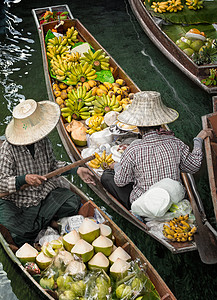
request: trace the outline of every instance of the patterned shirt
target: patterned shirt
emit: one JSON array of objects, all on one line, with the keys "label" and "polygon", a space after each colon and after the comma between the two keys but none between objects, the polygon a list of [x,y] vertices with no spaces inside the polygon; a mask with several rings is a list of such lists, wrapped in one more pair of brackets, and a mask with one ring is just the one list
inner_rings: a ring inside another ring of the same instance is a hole
[{"label": "patterned shirt", "polygon": [[35,143],[35,153],[33,158],[30,152],[26,146],[16,146],[11,144],[6,141],[2,144],[0,151],[0,192],[8,192],[13,194],[3,198],[14,202],[16,206],[21,207],[27,207],[34,206],[38,205],[41,200],[45,199],[49,192],[54,189],[61,185],[58,177],[49,179],[45,182],[37,187],[32,186],[27,188],[23,190],[16,191],[16,177],[21,176],[27,174],[33,174],[44,175],[56,169],[65,165],[65,162],[58,161],[55,159],[50,141],[46,138],[45,138]]},{"label": "patterned shirt", "polygon": [[143,135],[142,139],[139,139],[133,142],[123,153],[118,168],[115,168],[115,175],[114,180],[117,186],[121,187],[126,185],[129,183],[134,183],[133,189],[130,196],[130,201],[131,203],[136,200],[139,196],[150,188],[150,186],[164,178],[169,178],[181,182],[181,178],[180,171],[186,173],[194,173],[198,171],[201,165],[203,157],[202,147],[194,146],[193,152],[190,152],[189,147],[177,138],[171,135],[159,135],[154,130]]}]

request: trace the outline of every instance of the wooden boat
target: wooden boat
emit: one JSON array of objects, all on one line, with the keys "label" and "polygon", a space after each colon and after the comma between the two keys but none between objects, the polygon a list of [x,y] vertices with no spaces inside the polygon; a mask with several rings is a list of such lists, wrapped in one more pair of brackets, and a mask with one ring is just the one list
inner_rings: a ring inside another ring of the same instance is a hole
[{"label": "wooden boat", "polygon": [[202,119],[202,123],[203,129],[211,128],[213,131],[213,137],[212,139],[208,138],[204,141],[206,157],[208,174],[209,178],[210,190],[213,204],[215,217],[217,222],[217,139],[216,141],[217,133],[217,96],[213,97],[213,113],[208,114],[203,116]]},{"label": "wooden boat", "polygon": [[217,94],[217,86],[209,87],[201,83],[201,80],[209,75],[209,69],[217,67],[217,64],[202,65],[200,66],[197,65],[175,44],[161,28],[158,24],[159,18],[154,18],[147,9],[144,4],[144,1],[140,0],[129,0],[129,3],[134,14],[142,28],[147,35],[151,40],[168,59],[173,63],[189,78],[201,88],[207,92],[211,94]]},{"label": "wooden boat", "polygon": [[[80,197],[83,205],[81,214],[85,217],[94,217],[94,213],[97,211],[104,222],[103,223],[111,227],[113,234],[115,238],[115,243],[117,247],[120,246],[131,256],[132,260],[139,259],[142,265],[146,270],[147,275],[151,281],[154,285],[161,298],[165,300],[175,300],[176,298],[163,280],[154,268],[146,258],[141,252],[129,238],[98,206],[91,200],[79,189],[65,178],[61,177],[63,186],[70,189]],[[18,267],[28,282],[40,295],[40,299],[49,299],[51,300],[58,299],[56,294],[54,291],[48,290],[43,289],[40,285],[27,271],[20,261],[12,251],[2,234],[0,232],[0,242],[6,253],[14,264],[17,269]],[[2,142],[0,140],[0,145]]]},{"label": "wooden boat", "polygon": [[[120,215],[140,229],[154,238],[168,248],[171,252],[175,253],[179,253],[196,250],[197,248],[195,241],[191,241],[180,243],[176,242],[172,242],[160,236],[155,232],[149,229],[145,223],[141,221],[136,217],[128,210],[116,199],[110,194],[106,191],[100,182],[100,178],[96,172],[87,165],[91,169],[94,174],[96,185],[89,185],[92,190],[110,207]],[[79,21],[80,20],[67,20],[65,21],[61,30],[66,31],[67,28],[73,26],[78,30],[79,34],[79,40],[87,42],[96,50],[100,48],[107,53],[110,57],[110,64],[115,70],[113,74],[115,78],[122,78],[126,82],[130,89],[133,93],[140,91],[138,87],[127,75],[123,70],[99,43],[95,39],[84,27]],[[45,46],[45,37],[48,30],[54,28],[59,22],[52,22],[42,26],[39,32],[42,48],[43,60],[44,66],[44,70],[49,98],[51,101],[55,101],[55,98],[52,87],[53,80],[50,75],[48,69],[48,64]],[[57,128],[61,139],[66,150],[69,156],[72,161],[81,159],[81,152],[84,147],[79,147],[74,144],[70,136],[67,131],[65,125],[64,120],[62,117]],[[187,192],[191,190],[191,185],[188,183],[186,183]],[[189,192],[190,197],[192,198],[194,193]]]}]

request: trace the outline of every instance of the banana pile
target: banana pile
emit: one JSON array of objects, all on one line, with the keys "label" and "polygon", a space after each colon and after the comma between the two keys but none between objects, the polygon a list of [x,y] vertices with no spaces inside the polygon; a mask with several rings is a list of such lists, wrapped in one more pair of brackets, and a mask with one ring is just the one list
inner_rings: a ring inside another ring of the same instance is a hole
[{"label": "banana pile", "polygon": [[106,113],[110,111],[114,111],[118,112],[122,111],[122,107],[118,101],[117,100],[115,95],[111,96],[113,97],[111,98],[107,95],[103,94],[100,98],[100,96],[96,96],[96,98],[93,102],[94,107],[92,113],[92,115],[99,115],[103,116]]},{"label": "banana pile", "polygon": [[169,13],[175,12],[175,13],[182,10],[184,6],[182,5],[181,0],[167,0],[169,1],[161,2],[152,2],[151,8],[153,8],[154,12],[159,13],[160,13],[171,12]]},{"label": "banana pile", "polygon": [[106,126],[104,122],[103,124],[104,118],[103,116],[95,115],[93,116],[89,119],[88,125],[89,129],[85,132],[88,133],[90,135],[95,132],[103,130],[105,127]]},{"label": "banana pile", "polygon": [[203,0],[186,0],[186,4],[188,7],[188,9],[193,10],[198,10],[203,8]]},{"label": "banana pile", "polygon": [[177,218],[174,218],[168,222],[166,222],[163,226],[163,235],[168,239],[171,241],[184,242],[193,240],[193,235],[197,230],[196,226],[194,226],[191,228],[190,224],[187,222],[189,217],[189,215],[182,216],[182,215]]},{"label": "banana pile", "polygon": [[89,107],[85,106],[85,104],[83,101],[79,101],[77,100],[73,101],[69,98],[65,100],[65,107],[61,108],[61,112],[62,116],[66,119],[68,123],[70,123],[72,119],[78,120],[81,119],[86,119],[90,117]]},{"label": "banana pile", "polygon": [[109,59],[110,59],[102,49],[99,49],[93,53],[94,52],[90,49],[89,48],[88,52],[83,53],[83,55],[85,56],[81,57],[81,63],[85,63],[92,64],[96,71],[105,70],[109,70]]},{"label": "banana pile", "polygon": [[86,106],[90,107],[88,108],[89,110],[93,108],[92,103],[95,99],[95,96],[92,96],[92,91],[90,90],[87,92],[86,86],[80,85],[82,86],[78,86],[77,90],[71,89],[72,90],[68,93],[68,97],[72,102],[74,101],[83,102],[85,106]]},{"label": "banana pile", "polygon": [[90,167],[97,169],[101,167],[102,169],[106,169],[110,166],[109,165],[113,163],[115,161],[112,158],[112,154],[106,155],[106,150],[104,150],[101,157],[99,154],[95,152],[95,159],[90,161],[88,164]]},{"label": "banana pile", "polygon": [[68,29],[65,36],[60,36],[57,38],[56,36],[50,39],[48,39],[47,46],[47,55],[49,59],[51,59],[59,54],[63,54],[64,52],[68,52],[68,47],[66,46],[74,46],[75,43],[79,41],[77,37],[78,33],[78,31],[73,27],[69,28]]}]

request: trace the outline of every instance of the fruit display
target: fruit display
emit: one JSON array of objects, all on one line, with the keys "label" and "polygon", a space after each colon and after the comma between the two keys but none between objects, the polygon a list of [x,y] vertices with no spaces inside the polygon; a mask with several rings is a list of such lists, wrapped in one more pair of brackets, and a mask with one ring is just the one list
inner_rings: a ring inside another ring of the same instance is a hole
[{"label": "fruit display", "polygon": [[[180,0],[167,0],[169,1],[153,2],[152,3],[151,8],[153,9],[155,13],[176,13],[183,10],[184,6],[183,4],[182,6],[182,1]],[[186,5],[188,9],[192,10],[196,10],[195,11],[203,8],[203,0],[186,0],[185,5]],[[146,6],[145,2],[144,3]]]},{"label": "fruit display", "polygon": [[210,68],[210,75],[206,78],[201,80],[202,83],[208,86],[216,86],[217,84],[217,69],[212,68],[211,70]]},{"label": "fruit display", "polygon": [[41,15],[39,19],[40,26],[42,24],[43,24],[57,20],[63,20],[68,19],[68,13],[67,11],[59,12],[55,11],[51,12],[52,11],[47,11]]},{"label": "fruit display", "polygon": [[105,224],[99,224],[92,219],[88,218],[84,218],[77,232],[75,229],[59,238],[43,244],[40,252],[26,243],[17,251],[16,256],[20,259],[25,257],[27,260],[21,260],[32,274],[38,276],[41,287],[52,292],[56,299],[62,300],[95,299],[143,299],[143,297],[156,297],[153,299],[161,299],[152,283],[146,274],[144,267],[139,260],[133,261],[131,257],[124,248],[115,246],[111,227]]},{"label": "fruit display", "polygon": [[99,115],[95,115],[93,116],[89,119],[88,124],[89,129],[86,132],[90,135],[95,132],[97,132],[103,130],[106,126],[104,122],[104,117]]},{"label": "fruit display", "polygon": [[114,161],[112,157],[112,154],[106,155],[106,150],[104,150],[101,156],[97,153],[95,151],[95,159],[92,160],[87,164],[91,167],[97,169],[101,167],[103,169],[109,168],[107,167],[112,164]]},{"label": "fruit display", "polygon": [[182,216],[182,215],[177,218],[173,218],[173,219],[167,222],[163,225],[163,233],[165,237],[171,241],[184,242],[193,240],[193,236],[194,234],[197,230],[196,226],[191,227],[191,226],[188,221],[189,215]]},{"label": "fruit display", "polygon": [[188,9],[193,10],[198,10],[203,8],[203,0],[186,0],[186,4],[188,7]]}]

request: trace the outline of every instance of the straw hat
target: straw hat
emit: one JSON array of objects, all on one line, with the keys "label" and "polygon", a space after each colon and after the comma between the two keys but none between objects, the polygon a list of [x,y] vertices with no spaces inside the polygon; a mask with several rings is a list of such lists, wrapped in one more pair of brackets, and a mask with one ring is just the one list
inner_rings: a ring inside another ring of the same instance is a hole
[{"label": "straw hat", "polygon": [[179,115],[178,112],[173,109],[166,107],[163,103],[161,99],[160,93],[153,91],[142,91],[144,92],[139,92],[135,94],[132,104],[124,111],[118,115],[117,119],[121,122],[126,124],[144,127],[147,126],[156,126],[173,122],[177,119]]},{"label": "straw hat", "polygon": [[18,145],[26,145],[34,143],[40,140],[46,136],[54,129],[58,122],[60,117],[60,108],[56,103],[48,101],[43,101],[37,102],[31,98],[20,103],[14,108],[13,113],[13,118],[11,122],[7,126],[5,133],[6,138],[11,144]]}]

